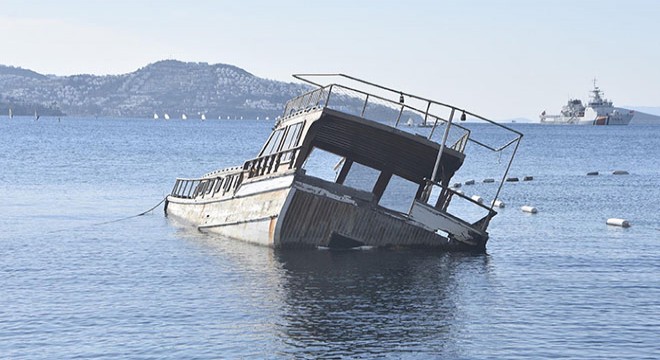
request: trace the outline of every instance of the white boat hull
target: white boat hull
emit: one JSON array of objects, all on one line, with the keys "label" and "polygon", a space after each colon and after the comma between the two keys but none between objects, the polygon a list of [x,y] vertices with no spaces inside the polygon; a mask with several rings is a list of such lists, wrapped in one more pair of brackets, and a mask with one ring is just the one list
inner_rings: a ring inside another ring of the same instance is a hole
[{"label": "white boat hull", "polygon": [[234,196],[216,199],[185,199],[169,196],[166,211],[167,215],[179,221],[193,226],[201,231],[219,234],[228,237],[243,240],[265,246],[274,246],[274,228],[285,201],[289,193],[293,175],[289,176],[244,184]]}]

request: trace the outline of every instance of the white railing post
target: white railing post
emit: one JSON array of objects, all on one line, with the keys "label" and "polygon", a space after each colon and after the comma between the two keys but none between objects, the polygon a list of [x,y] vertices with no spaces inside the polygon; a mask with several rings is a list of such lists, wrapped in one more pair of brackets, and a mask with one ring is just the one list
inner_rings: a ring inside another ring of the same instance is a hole
[{"label": "white railing post", "polygon": [[441,160],[446,144],[446,143],[452,122],[455,111],[455,108],[452,107],[451,111],[445,130],[439,151],[436,160],[432,174],[431,181],[434,182],[438,171]]}]

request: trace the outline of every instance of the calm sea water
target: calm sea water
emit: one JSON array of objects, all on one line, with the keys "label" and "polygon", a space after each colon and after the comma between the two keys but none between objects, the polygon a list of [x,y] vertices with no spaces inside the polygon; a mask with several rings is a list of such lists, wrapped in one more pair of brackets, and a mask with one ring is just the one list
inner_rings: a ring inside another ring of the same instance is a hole
[{"label": "calm sea water", "polygon": [[[510,176],[534,176],[533,181],[506,184],[501,197],[508,204],[492,222],[487,254],[473,255],[407,251],[276,251],[176,227],[163,216],[162,206],[145,216],[133,217],[157,204],[170,190],[176,177],[194,177],[214,169],[237,164],[256,154],[273,124],[262,121],[161,121],[130,119],[9,119],[2,117],[0,127],[0,359],[107,358],[507,358],[660,358],[660,127],[587,127],[515,125],[525,136]],[[477,185],[462,187],[469,194],[489,193],[496,184],[483,184],[480,179],[496,176],[479,160],[456,175],[456,181],[477,180]],[[627,229],[606,226],[609,217],[623,217],[633,224]],[[540,213],[533,215],[520,212],[520,205],[535,205]],[[612,170],[627,170],[630,175],[612,176]],[[588,171],[601,171],[599,176],[585,176]]]}]

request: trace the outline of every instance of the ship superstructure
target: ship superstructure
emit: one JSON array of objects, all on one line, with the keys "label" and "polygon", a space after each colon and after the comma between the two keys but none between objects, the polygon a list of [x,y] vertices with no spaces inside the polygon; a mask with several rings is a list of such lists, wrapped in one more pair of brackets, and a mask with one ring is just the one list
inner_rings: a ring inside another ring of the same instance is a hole
[{"label": "ship superstructure", "polygon": [[596,85],[596,81],[594,78],[594,87],[590,92],[590,98],[586,106],[578,99],[569,99],[566,105],[563,106],[559,115],[548,115],[544,110],[540,115],[540,122],[544,124],[594,125],[628,125],[634,115],[634,111],[622,108],[614,107],[612,101],[604,98],[602,90]]}]

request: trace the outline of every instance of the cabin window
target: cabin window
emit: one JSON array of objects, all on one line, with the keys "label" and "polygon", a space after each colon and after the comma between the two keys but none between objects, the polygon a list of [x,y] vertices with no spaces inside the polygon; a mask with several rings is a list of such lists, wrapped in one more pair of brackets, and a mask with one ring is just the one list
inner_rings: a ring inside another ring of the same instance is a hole
[{"label": "cabin window", "polygon": [[287,150],[295,147],[299,141],[303,126],[303,122],[299,122],[288,127],[288,131],[284,140],[282,150]]},{"label": "cabin window", "polygon": [[345,185],[356,189],[365,191],[372,192],[377,180],[380,175],[380,171],[359,163],[354,162],[351,167],[346,178],[343,183]]},{"label": "cabin window", "polygon": [[[300,139],[303,127],[303,121],[295,124],[288,126],[288,130],[284,139],[281,151],[285,151],[296,147]],[[290,152],[288,152],[282,156],[282,162],[286,162],[290,160],[293,154]]]},{"label": "cabin window", "polygon": [[414,199],[419,186],[418,184],[393,174],[379,202],[380,206],[403,213],[408,213]]},{"label": "cabin window", "polygon": [[273,153],[277,152],[278,149],[285,129],[279,129],[272,133],[271,137],[269,139],[264,147],[264,148],[260,156],[269,155]]},{"label": "cabin window", "polygon": [[302,166],[305,170],[305,174],[311,176],[316,177],[331,182],[335,182],[335,181],[343,163],[343,157],[318,148],[313,148]]}]

